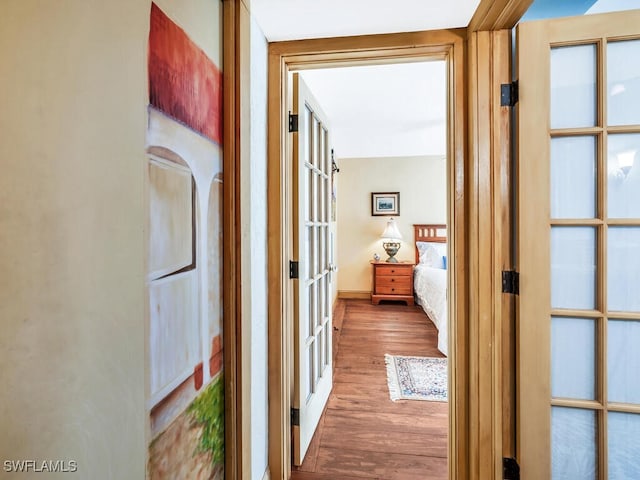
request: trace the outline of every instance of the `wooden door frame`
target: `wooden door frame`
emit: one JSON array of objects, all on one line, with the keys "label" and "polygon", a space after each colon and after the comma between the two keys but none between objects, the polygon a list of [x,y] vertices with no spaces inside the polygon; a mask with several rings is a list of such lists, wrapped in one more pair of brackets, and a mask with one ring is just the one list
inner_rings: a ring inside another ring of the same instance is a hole
[{"label": "wooden door frame", "polygon": [[[469,358],[470,344],[464,350],[466,364],[474,366],[471,371],[457,371],[457,412],[450,415],[455,423],[450,441],[456,464],[449,467],[450,478],[470,479],[501,478],[500,455],[512,456],[514,451],[514,432],[511,420],[500,421],[501,412],[513,408],[510,386],[514,383],[515,363],[511,337],[514,326],[510,318],[513,302],[505,300],[499,291],[498,268],[510,266],[508,208],[499,208],[510,188],[505,176],[510,172],[508,148],[499,142],[509,141],[510,118],[499,106],[499,96],[494,89],[497,78],[504,78],[505,31],[512,29],[533,0],[481,0],[468,28],[469,43],[479,40],[478,47],[466,54],[463,31],[430,32],[283,43],[269,50],[268,206],[269,264],[269,465],[272,479],[287,479],[290,472],[290,452],[288,447],[290,382],[282,363],[290,361],[282,320],[288,312],[283,296],[289,287],[284,277],[288,259],[283,256],[283,247],[288,240],[282,212],[289,199],[284,193],[281,126],[284,118],[279,106],[283,97],[282,69],[293,56],[340,55],[350,54],[357,59],[368,59],[373,63],[384,57],[388,60],[400,51],[438,53],[437,38],[452,35],[459,46],[455,52],[463,61],[456,73],[456,82],[463,107],[454,146],[456,176],[451,179],[450,205],[455,201],[458,217],[453,225],[455,237],[459,239],[456,264],[461,273],[457,279],[461,286],[456,306],[463,314],[457,318],[460,331],[463,321],[469,324],[489,315],[500,313],[490,328],[473,332],[482,334],[482,341],[463,331],[458,343],[475,343],[473,355],[479,362]],[[240,22],[241,0],[223,0],[223,161],[225,176],[223,195],[223,251],[225,260],[223,270],[225,410],[225,478],[243,479],[251,463],[249,448],[250,411],[242,407],[249,404],[250,379],[241,372],[250,355],[242,339],[240,297],[242,285],[239,244],[241,223],[240,210],[240,38],[243,28]],[[481,261],[488,248],[495,277],[482,288]],[[481,375],[501,378],[488,389],[483,386]],[[492,406],[489,420],[478,426],[488,404]],[[479,303],[478,295],[490,293],[492,302]],[[491,186],[480,188],[479,181],[491,179]],[[464,375],[474,377],[472,386],[467,387]],[[500,340],[487,349],[485,340]],[[465,225],[492,226],[472,230]],[[477,406],[470,415],[471,398]],[[485,61],[489,69],[478,68]],[[493,134],[486,138],[486,127]],[[456,363],[464,363],[459,355]],[[460,94],[465,87],[467,96]]]},{"label": "wooden door frame", "polygon": [[466,478],[468,411],[468,381],[467,270],[466,238],[467,234],[465,185],[466,179],[465,163],[467,138],[465,103],[465,53],[466,29],[307,40],[271,43],[269,47],[268,112],[268,156],[269,350],[269,460],[271,479],[288,480],[291,471],[290,414],[293,319],[292,286],[287,274],[292,238],[290,221],[292,200],[291,186],[292,178],[285,128],[288,72],[293,69],[315,68],[326,66],[403,62],[429,58],[448,59],[448,173],[449,191],[448,212],[451,252],[455,274],[450,275],[450,339],[449,356],[452,360],[450,370],[450,436],[449,443],[450,475],[454,478]]},{"label": "wooden door frame", "polygon": [[467,186],[468,206],[468,239],[467,250],[469,258],[468,286],[469,290],[469,423],[470,479],[502,479],[502,458],[515,456],[515,299],[513,295],[502,293],[502,270],[513,270],[512,248],[513,230],[512,220],[511,107],[501,105],[500,85],[511,83],[511,64],[510,60],[511,38],[509,29],[494,31],[477,31],[469,34],[469,155],[467,163],[468,182]]},{"label": "wooden door frame", "polygon": [[223,370],[225,390],[225,478],[234,480],[244,478],[243,472],[249,471],[250,459],[242,446],[251,442],[243,427],[248,424],[249,419],[241,407],[248,402],[246,397],[251,391],[248,384],[249,379],[242,375],[242,368],[247,362],[242,360],[247,357],[242,347],[241,308],[240,219],[240,32],[240,18],[241,0],[223,0],[222,6],[223,22],[222,40],[223,44],[223,175],[223,263]]}]

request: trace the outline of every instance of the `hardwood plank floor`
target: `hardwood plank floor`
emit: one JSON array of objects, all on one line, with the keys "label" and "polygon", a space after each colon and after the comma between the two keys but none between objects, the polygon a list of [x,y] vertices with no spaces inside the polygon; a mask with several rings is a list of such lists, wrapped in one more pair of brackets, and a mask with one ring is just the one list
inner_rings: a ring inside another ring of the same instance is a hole
[{"label": "hardwood plank floor", "polygon": [[334,315],[334,387],[302,466],[293,468],[291,480],[357,480],[368,479],[391,480],[447,480],[448,403],[402,400],[394,402],[389,399],[384,354],[444,357],[437,349],[437,331],[420,307],[410,307],[403,304],[382,304],[375,306],[365,300],[339,300]]}]

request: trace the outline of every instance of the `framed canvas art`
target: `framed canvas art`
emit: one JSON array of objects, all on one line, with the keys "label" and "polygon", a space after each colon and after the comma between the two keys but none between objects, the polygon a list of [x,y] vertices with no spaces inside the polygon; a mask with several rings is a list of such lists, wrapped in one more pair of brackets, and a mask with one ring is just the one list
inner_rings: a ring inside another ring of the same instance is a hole
[{"label": "framed canvas art", "polygon": [[399,192],[373,192],[371,195],[371,202],[372,216],[398,216],[400,213],[399,198]]}]

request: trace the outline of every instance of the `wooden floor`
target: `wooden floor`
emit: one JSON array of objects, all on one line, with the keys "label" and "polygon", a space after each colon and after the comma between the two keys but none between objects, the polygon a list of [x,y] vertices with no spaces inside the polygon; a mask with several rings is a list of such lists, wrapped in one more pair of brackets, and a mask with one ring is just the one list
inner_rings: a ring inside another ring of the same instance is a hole
[{"label": "wooden floor", "polygon": [[290,480],[353,480],[357,479],[404,480],[438,480],[447,478],[447,457],[448,403],[407,400],[391,402],[387,385],[384,354],[444,357],[437,349],[436,329],[419,307],[409,307],[403,304],[383,304],[375,306],[364,300],[339,300],[334,317],[334,387],[302,466],[295,467]]}]

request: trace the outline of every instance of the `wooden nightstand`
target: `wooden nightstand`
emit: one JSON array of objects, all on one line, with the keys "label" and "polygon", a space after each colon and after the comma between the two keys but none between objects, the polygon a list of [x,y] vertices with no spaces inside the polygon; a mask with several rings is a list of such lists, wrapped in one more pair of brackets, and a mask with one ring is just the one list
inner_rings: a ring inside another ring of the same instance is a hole
[{"label": "wooden nightstand", "polygon": [[413,275],[414,263],[410,262],[389,263],[385,262],[372,261],[373,275],[372,304],[377,305],[382,300],[395,300],[406,301],[408,305],[414,305],[413,288]]}]

